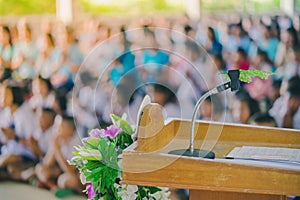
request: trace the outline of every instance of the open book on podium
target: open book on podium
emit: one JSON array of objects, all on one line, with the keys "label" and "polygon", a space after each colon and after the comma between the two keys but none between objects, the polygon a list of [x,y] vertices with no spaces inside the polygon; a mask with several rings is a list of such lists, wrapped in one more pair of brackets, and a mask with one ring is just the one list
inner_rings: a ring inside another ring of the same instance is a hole
[{"label": "open book on podium", "polygon": [[252,160],[281,163],[289,165],[299,165],[300,168],[300,149],[282,148],[266,147],[244,146],[240,147],[236,147],[225,157],[231,159]]},{"label": "open book on podium", "polygon": [[[283,148],[274,156],[271,151],[267,155],[271,158],[277,158],[280,154],[286,161],[295,155],[296,161],[299,157],[294,152],[298,153],[300,148],[300,131],[298,130],[263,127],[206,122],[200,121],[196,123],[195,130],[195,147],[215,152],[215,159],[208,159],[173,155],[169,154],[170,151],[189,147],[189,141],[191,122],[183,120],[171,120],[166,123],[164,120],[161,106],[157,104],[150,104],[144,107],[137,130],[138,140],[129,147],[123,152],[122,171],[122,183],[129,184],[151,186],[158,186],[174,188],[185,188],[190,190],[190,200],[207,200],[235,200],[240,199],[271,200],[287,199],[287,196],[300,196],[300,165],[292,165],[281,162],[271,162],[264,159],[257,159],[257,155],[266,158],[266,155],[256,153],[261,150],[266,153],[273,148]],[[231,157],[245,156],[245,154],[237,154],[247,152],[247,148],[252,149],[255,154],[254,159],[226,159],[226,157]],[[292,156],[288,153],[285,157],[281,154],[282,150],[293,151]]]}]

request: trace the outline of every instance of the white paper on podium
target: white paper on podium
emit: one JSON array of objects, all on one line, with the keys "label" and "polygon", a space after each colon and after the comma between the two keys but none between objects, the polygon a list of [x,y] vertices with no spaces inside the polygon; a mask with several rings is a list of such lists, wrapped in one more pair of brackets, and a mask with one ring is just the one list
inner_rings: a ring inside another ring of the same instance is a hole
[{"label": "white paper on podium", "polygon": [[228,158],[236,159],[255,160],[267,161],[276,162],[281,162],[293,164],[299,164],[300,166],[300,149],[286,148],[281,148],[263,147],[247,146],[243,146],[241,147],[236,147],[225,157]]}]

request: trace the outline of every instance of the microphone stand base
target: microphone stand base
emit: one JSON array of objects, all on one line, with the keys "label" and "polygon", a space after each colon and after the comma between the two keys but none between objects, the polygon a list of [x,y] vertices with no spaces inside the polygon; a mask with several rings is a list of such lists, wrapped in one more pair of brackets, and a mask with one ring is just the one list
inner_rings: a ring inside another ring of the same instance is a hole
[{"label": "microphone stand base", "polygon": [[213,159],[215,158],[215,154],[211,151],[204,150],[198,149],[194,149],[194,151],[195,152],[191,153],[190,149],[180,149],[178,150],[173,150],[168,153],[170,154],[179,155],[191,157],[200,157],[204,158]]}]

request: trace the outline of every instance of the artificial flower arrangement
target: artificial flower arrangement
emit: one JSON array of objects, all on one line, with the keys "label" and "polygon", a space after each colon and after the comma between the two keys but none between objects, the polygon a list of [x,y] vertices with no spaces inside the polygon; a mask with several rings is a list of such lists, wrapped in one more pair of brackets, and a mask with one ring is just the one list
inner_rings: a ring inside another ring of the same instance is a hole
[{"label": "artificial flower arrangement", "polygon": [[166,188],[152,187],[129,185],[125,185],[121,184],[121,169],[122,151],[133,143],[132,136],[134,132],[134,128],[129,125],[125,119],[112,114],[111,117],[113,123],[114,124],[104,129],[95,129],[91,130],[88,137],[82,139],[83,144],[75,147],[76,151],[73,152],[74,156],[68,164],[76,165],[80,173],[81,182],[87,186],[85,191],[89,199],[94,200],[102,199],[105,200],[150,200],[160,200],[169,199],[170,191]]}]

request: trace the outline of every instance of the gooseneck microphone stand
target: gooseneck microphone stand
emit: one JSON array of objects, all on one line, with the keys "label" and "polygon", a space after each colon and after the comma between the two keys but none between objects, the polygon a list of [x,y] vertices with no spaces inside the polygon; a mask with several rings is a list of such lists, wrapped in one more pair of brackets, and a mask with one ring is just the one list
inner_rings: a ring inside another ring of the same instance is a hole
[{"label": "gooseneck microphone stand", "polygon": [[211,151],[204,150],[200,149],[195,149],[194,146],[195,126],[196,119],[198,110],[203,102],[205,101],[205,99],[212,95],[220,93],[230,88],[231,88],[231,91],[235,91],[239,89],[240,84],[239,83],[239,74],[240,74],[239,70],[229,70],[228,72],[228,76],[229,76],[231,81],[227,82],[212,89],[205,93],[197,102],[194,108],[192,117],[190,133],[190,144],[189,149],[182,149],[170,151],[169,154],[181,155],[185,156],[196,157],[200,157],[213,159],[215,158],[215,154]]}]

